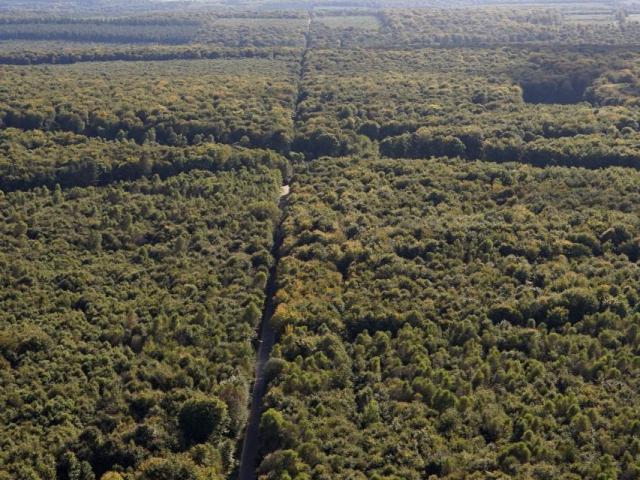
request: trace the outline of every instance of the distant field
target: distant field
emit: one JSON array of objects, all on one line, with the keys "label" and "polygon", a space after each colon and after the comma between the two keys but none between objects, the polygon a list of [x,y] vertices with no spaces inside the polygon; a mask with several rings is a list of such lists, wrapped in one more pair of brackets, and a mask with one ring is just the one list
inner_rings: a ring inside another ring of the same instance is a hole
[{"label": "distant field", "polygon": [[380,26],[379,20],[374,15],[365,15],[361,16],[353,15],[347,16],[328,16],[318,17],[317,21],[331,28],[336,28],[340,29],[349,28],[354,28],[370,30],[378,30]]},{"label": "distant field", "polygon": [[611,13],[596,13],[586,12],[584,13],[572,13],[565,16],[566,21],[570,23],[587,24],[599,24],[597,25],[606,24],[616,24],[615,19]]},{"label": "distant field", "polygon": [[0,39],[17,40],[53,40],[76,41],[97,41],[113,43],[154,43],[177,44],[188,43],[194,39],[199,29],[199,24],[183,22],[177,23],[122,23],[93,21],[66,23],[60,23],[56,21],[40,22],[35,21],[31,23],[25,21],[24,23],[11,23],[3,24],[0,29]]},{"label": "distant field", "polygon": [[290,18],[270,18],[248,17],[230,17],[228,18],[221,18],[215,19],[212,23],[213,26],[236,27],[279,27],[305,27],[308,19]]},{"label": "distant field", "polygon": [[[338,11],[343,10],[343,7],[337,6],[333,6],[325,5],[327,6],[322,5],[324,6],[319,6],[314,9],[316,11]],[[369,10],[369,8],[365,6],[354,6],[349,8],[351,9],[349,10],[354,10],[365,11]]]},{"label": "distant field", "polygon": [[[595,2],[592,3],[588,2],[583,3],[571,2],[555,2],[553,3],[546,3],[543,5],[547,8],[558,8],[575,10],[580,9],[586,10],[591,9],[610,9],[612,4]],[[540,7],[541,4],[533,2],[521,3],[517,2],[519,6],[526,7]],[[515,2],[505,2],[503,3],[492,3],[491,5],[495,7],[506,6],[513,6]]]}]

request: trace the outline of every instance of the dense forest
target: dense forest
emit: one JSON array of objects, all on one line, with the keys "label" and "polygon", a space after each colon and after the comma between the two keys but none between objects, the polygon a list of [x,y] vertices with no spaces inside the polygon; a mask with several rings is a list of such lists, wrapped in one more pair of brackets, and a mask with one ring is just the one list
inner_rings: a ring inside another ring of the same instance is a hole
[{"label": "dense forest", "polygon": [[284,177],[290,175],[290,161],[270,150],[247,149],[207,143],[191,148],[167,147],[154,144],[138,145],[134,142],[125,140],[114,142],[90,139],[81,135],[68,133],[48,134],[40,131],[24,132],[8,128],[0,134],[0,151],[3,155],[0,162],[0,187],[4,192],[39,187],[47,188],[105,185],[121,180],[132,180],[157,175],[164,178],[192,170],[223,171],[235,170],[243,167],[251,169],[261,166],[278,169]]},{"label": "dense forest", "polygon": [[294,101],[295,55],[275,59],[263,58],[163,62],[85,63],[68,66],[44,66],[30,67],[0,66],[0,126],[30,130],[63,131],[112,140],[132,139],[140,144],[150,142],[176,146],[193,145],[207,141],[269,147],[275,150],[286,150],[292,135],[291,109]]},{"label": "dense forest", "polygon": [[0,466],[0,480],[414,480],[422,479],[631,480],[640,478],[640,270],[640,5],[628,3],[453,1],[302,0],[208,1],[7,0],[0,5]]},{"label": "dense forest", "polygon": [[342,159],[319,161],[298,170],[286,220],[274,325],[281,337],[266,371],[272,380],[261,424],[265,457],[258,471],[266,478],[403,478],[541,478],[638,478],[637,393],[640,373],[638,281],[640,176],[625,170],[596,171],[472,163],[453,160],[411,161]]},{"label": "dense forest", "polygon": [[[221,476],[233,469],[235,445],[244,425],[254,356],[251,344],[260,314],[267,271],[272,260],[269,254],[277,212],[275,201],[281,180],[280,172],[259,165],[249,170],[243,168],[223,173],[193,172],[162,180],[156,177],[99,188],[48,189],[42,186],[27,192],[8,193],[2,197],[2,288],[0,330],[2,422],[0,428],[0,463],[7,469],[1,478],[97,478],[113,468],[134,468],[140,478],[158,478],[157,472],[172,468],[180,478]],[[202,444],[210,436],[215,442]]]},{"label": "dense forest", "polygon": [[[531,49],[509,47],[497,49],[472,48],[448,49],[425,49],[417,51],[380,51],[314,50],[306,58],[302,101],[299,106],[297,135],[293,146],[308,156],[362,154],[379,149],[382,155],[399,158],[426,158],[445,155],[496,161],[521,161],[538,165],[554,164],[594,167],[610,165],[637,166],[639,159],[636,145],[638,141],[637,102],[635,95],[637,54],[633,49],[612,55],[616,50],[553,49],[540,47]],[[318,142],[320,136],[328,140]]]}]

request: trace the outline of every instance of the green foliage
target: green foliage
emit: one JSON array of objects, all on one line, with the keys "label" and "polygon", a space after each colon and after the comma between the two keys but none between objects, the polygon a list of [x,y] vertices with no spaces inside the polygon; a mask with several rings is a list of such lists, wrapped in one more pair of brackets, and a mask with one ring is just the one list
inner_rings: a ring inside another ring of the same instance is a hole
[{"label": "green foliage", "polygon": [[247,323],[255,328],[257,326],[262,314],[261,310],[253,303],[250,303],[245,309],[242,317],[242,321]]},{"label": "green foliage", "polygon": [[[271,363],[278,362],[265,399],[263,450],[268,453],[259,469],[265,479],[279,477],[289,464],[298,465],[291,451],[312,471],[331,479],[347,477],[420,479],[433,474],[441,478],[508,478],[535,479],[587,477],[617,478],[610,472],[633,471],[634,459],[624,453],[636,434],[635,417],[640,413],[633,399],[638,386],[638,302],[635,294],[636,258],[622,246],[637,236],[640,227],[631,205],[640,194],[638,172],[622,169],[601,170],[546,168],[440,159],[428,161],[323,158],[299,167],[284,222],[285,236],[280,263],[274,322],[280,336]],[[574,244],[586,247],[576,256]],[[612,452],[604,463],[603,450]]]},{"label": "green foliage", "polygon": [[108,472],[101,476],[99,480],[123,480],[123,476],[116,472]]},{"label": "green foliage", "polygon": [[[22,132],[15,129],[0,131],[0,188],[9,191],[45,186],[54,189],[82,186],[106,185],[116,181],[131,180],[158,175],[164,178],[184,172],[200,169],[216,172],[263,166],[280,169],[283,176],[288,175],[289,169],[288,161],[276,153],[266,150],[251,150],[207,143],[188,148],[153,145],[138,145],[132,142],[116,142],[99,139],[89,139],[83,136],[64,133]],[[263,207],[272,212],[276,206]],[[56,193],[56,202],[60,202],[60,193]],[[21,223],[15,228],[23,228]]]},{"label": "green foliage", "polygon": [[[118,0],[111,2],[56,2],[55,14],[46,2],[10,2],[0,15],[0,322],[0,476],[1,480],[221,480],[235,477],[255,379],[257,327],[263,315],[275,330],[276,345],[263,370],[268,389],[259,407],[260,480],[386,479],[633,479],[639,476],[640,303],[637,264],[640,259],[640,178],[636,171],[610,167],[638,167],[640,68],[636,6],[566,4],[461,8],[469,2],[392,2],[384,11],[359,0],[350,9],[302,1],[285,12],[271,0],[250,7]],[[282,182],[292,182],[291,194],[279,200]]]},{"label": "green foliage", "polygon": [[306,480],[312,478],[306,472],[308,468],[300,459],[298,453],[293,450],[281,450],[267,456],[263,463],[258,470],[259,473],[269,473],[265,476],[259,476],[262,478],[288,480]]},{"label": "green foliage", "polygon": [[[519,161],[539,166],[558,165],[594,168],[613,165],[638,167],[640,160],[634,146],[638,139],[634,90],[637,82],[638,58],[631,52],[621,53],[619,48],[594,48],[588,51],[572,47],[552,48],[542,46],[534,48],[434,48],[394,51],[383,50],[314,49],[306,54],[293,150],[303,151],[309,159],[321,156],[368,155],[378,149],[381,155],[396,158],[426,158],[444,156],[504,162]],[[626,83],[611,88],[608,78],[622,76]]]},{"label": "green foliage", "polygon": [[[0,374],[2,378],[0,436],[0,470],[11,478],[54,478],[57,467],[60,480],[98,478],[112,470],[129,480],[139,473],[143,479],[191,478],[222,478],[234,468],[234,448],[244,428],[248,403],[248,387],[254,375],[253,325],[240,321],[248,305],[263,305],[264,287],[254,283],[260,267],[254,267],[250,258],[257,251],[271,251],[274,225],[270,219],[260,220],[250,214],[247,198],[276,204],[281,183],[281,172],[257,165],[251,170],[212,173],[200,170],[162,180],[157,177],[99,187],[21,191],[1,195],[0,231],[2,284],[0,302]],[[196,468],[169,458],[210,437],[215,447]],[[152,457],[163,458],[159,465],[142,467]],[[16,237],[17,224],[26,225]],[[175,249],[179,238],[185,248]]]},{"label": "green foliage", "polygon": [[286,441],[287,435],[289,434],[286,422],[282,413],[274,409],[267,409],[262,415],[260,421],[260,434],[262,445],[266,451],[272,451],[283,447]]},{"label": "green foliage", "polygon": [[140,473],[136,476],[136,480],[201,480],[204,478],[199,475],[196,467],[191,461],[173,459],[154,459],[150,460],[143,465]]},{"label": "green foliage", "polygon": [[199,398],[188,400],[181,406],[179,414],[179,426],[187,442],[192,443],[202,443],[207,441],[214,435],[218,436],[224,434],[229,420],[226,404],[216,397],[211,398]]},{"label": "green foliage", "polygon": [[[295,64],[292,57],[281,59],[255,58],[219,60],[166,61],[160,62],[87,63],[65,66],[30,67],[0,66],[0,100],[4,106],[0,110],[0,126],[30,130],[63,131],[112,140],[131,139],[138,143],[153,142],[173,146],[202,143],[203,138],[223,143],[238,143],[244,136],[248,140],[245,146],[266,147],[287,151],[292,129],[291,110],[295,93],[293,88]],[[12,85],[10,91],[2,87]],[[51,68],[57,72],[50,75]]]}]

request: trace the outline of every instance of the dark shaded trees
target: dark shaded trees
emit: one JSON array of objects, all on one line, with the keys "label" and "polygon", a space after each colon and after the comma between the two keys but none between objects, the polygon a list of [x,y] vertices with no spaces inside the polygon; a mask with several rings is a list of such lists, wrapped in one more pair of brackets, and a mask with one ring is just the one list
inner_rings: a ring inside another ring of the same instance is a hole
[{"label": "dark shaded trees", "polygon": [[185,402],[180,408],[179,417],[179,425],[187,443],[203,443],[207,441],[214,435],[218,436],[224,434],[229,422],[227,407],[222,401],[216,398],[196,398]]}]

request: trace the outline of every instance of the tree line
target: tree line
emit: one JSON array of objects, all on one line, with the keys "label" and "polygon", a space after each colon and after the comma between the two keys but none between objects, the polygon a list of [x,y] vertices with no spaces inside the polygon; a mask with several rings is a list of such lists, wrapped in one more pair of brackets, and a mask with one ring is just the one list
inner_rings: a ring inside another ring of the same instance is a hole
[{"label": "tree line", "polygon": [[48,48],[38,48],[41,46],[29,45],[35,48],[16,48],[12,51],[8,50],[0,53],[0,65],[12,65],[71,64],[83,62],[94,62],[127,61],[133,62],[146,61],[155,61],[217,59],[233,59],[252,58],[271,59],[292,58],[292,53],[297,55],[297,51],[293,52],[287,49],[248,48],[236,49],[229,48],[205,47],[164,48],[157,46],[147,48],[133,47],[97,48],[84,46],[80,44],[70,47],[66,44],[57,44],[55,51]]},{"label": "tree line", "polygon": [[286,152],[290,143],[292,128],[291,110],[295,94],[294,81],[297,58],[292,54],[281,58],[238,58],[198,61],[103,63],[86,63],[69,66],[41,67],[23,67],[3,66],[0,84],[17,86],[0,92],[3,104],[0,108],[0,126],[30,130],[64,131],[111,140],[131,139],[140,144],[147,142],[177,146],[196,145],[203,142],[237,143],[244,146],[264,147]]},{"label": "tree line", "polygon": [[134,180],[155,175],[165,178],[194,170],[203,170],[213,172],[236,170],[242,168],[255,169],[261,166],[280,170],[283,176],[289,176],[291,167],[288,160],[270,150],[235,148],[226,145],[204,144],[197,147],[186,148],[153,146],[140,146],[131,141],[115,142],[87,139],[81,136],[72,134],[40,135],[7,130],[0,134],[0,189],[4,191],[27,190],[39,187],[53,188],[57,185],[64,188],[108,185],[119,181]]}]

